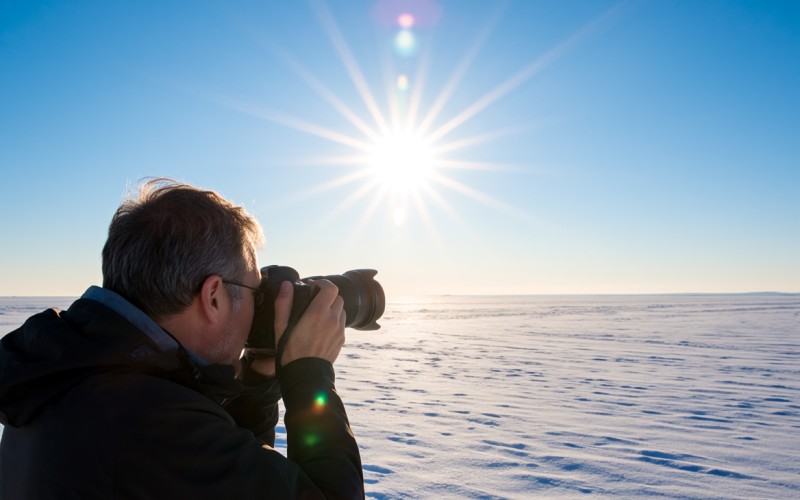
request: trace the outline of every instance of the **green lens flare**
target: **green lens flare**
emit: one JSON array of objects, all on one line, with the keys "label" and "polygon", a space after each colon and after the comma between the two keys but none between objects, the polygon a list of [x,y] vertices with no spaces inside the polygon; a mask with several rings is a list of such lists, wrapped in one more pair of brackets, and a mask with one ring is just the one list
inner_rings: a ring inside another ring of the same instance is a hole
[{"label": "green lens flare", "polygon": [[304,441],[306,445],[307,446],[312,447],[318,445],[321,440],[320,436],[316,434],[313,434],[309,433],[304,436]]},{"label": "green lens flare", "polygon": [[323,409],[327,404],[327,400],[328,398],[326,393],[320,393],[315,397],[314,402],[314,406],[318,409]]}]

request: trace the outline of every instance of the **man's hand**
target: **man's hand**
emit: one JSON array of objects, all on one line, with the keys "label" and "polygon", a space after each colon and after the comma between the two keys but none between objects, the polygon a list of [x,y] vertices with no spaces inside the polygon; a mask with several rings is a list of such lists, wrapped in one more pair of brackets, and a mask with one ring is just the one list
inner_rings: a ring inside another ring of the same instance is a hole
[{"label": "man's hand", "polygon": [[[346,317],[343,307],[343,300],[338,294],[338,288],[328,280],[313,281],[320,289],[296,325],[284,350],[282,361],[282,367],[294,360],[309,357],[321,358],[334,363],[344,343],[344,328]],[[283,282],[275,302],[275,323],[276,345],[287,328],[292,306],[294,289],[290,282]],[[262,376],[275,377],[275,360],[272,356],[266,358],[255,358],[250,361],[250,368]]]},{"label": "man's hand", "polygon": [[[292,361],[303,358],[312,357],[324,359],[332,363],[336,360],[345,340],[344,332],[346,316],[343,307],[344,303],[342,297],[338,295],[338,288],[331,282],[323,279],[314,281],[313,284],[319,287],[319,291],[294,327],[287,344],[284,349],[281,366],[285,366]],[[275,302],[275,322],[276,344],[280,340],[287,327],[291,310],[294,290],[290,282],[283,282]]]}]

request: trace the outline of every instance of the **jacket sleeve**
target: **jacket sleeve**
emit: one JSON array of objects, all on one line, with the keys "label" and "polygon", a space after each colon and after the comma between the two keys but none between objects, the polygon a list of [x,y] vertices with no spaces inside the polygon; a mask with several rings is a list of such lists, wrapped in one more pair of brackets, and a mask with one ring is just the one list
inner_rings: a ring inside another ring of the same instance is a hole
[{"label": "jacket sleeve", "polygon": [[234,397],[224,401],[222,405],[234,419],[238,426],[251,430],[254,435],[273,448],[275,440],[275,427],[279,418],[278,404],[281,398],[281,389],[277,379],[262,376],[250,370],[249,365],[245,360],[244,367],[243,388]]},{"label": "jacket sleeve", "polygon": [[[255,375],[244,377],[244,389],[239,395],[223,405],[239,426],[248,429],[270,446],[274,446],[276,424],[278,420],[278,400],[283,396],[286,412],[284,422],[286,426],[288,458],[299,466],[312,482],[328,495],[338,498],[363,498],[363,474],[358,447],[350,427],[343,404],[335,390],[335,376],[332,364],[319,358],[306,358],[292,362],[280,370],[280,381]],[[245,365],[245,375],[249,371]]]},{"label": "jacket sleeve", "polygon": [[329,496],[339,498],[364,498],[363,474],[359,450],[353,434],[342,402],[335,390],[334,381],[335,377],[332,363],[316,358],[303,358],[290,363],[280,369],[280,379],[286,411],[284,422],[286,426],[288,458],[299,466],[312,481]]},{"label": "jacket sleeve", "polygon": [[[113,445],[110,439],[101,441],[114,447],[114,495],[125,498],[364,498],[363,476],[358,448],[349,426],[343,405],[334,390],[332,366],[326,360],[296,360],[282,369],[281,378],[287,385],[284,390],[288,444],[288,459],[236,423],[228,412],[206,397],[190,389],[148,377],[124,377],[113,384],[114,395],[125,395],[123,404],[103,407],[116,415],[109,420],[116,422],[114,436],[125,436],[122,443]],[[328,399],[322,410],[317,407],[317,396],[325,394]],[[86,422],[91,428],[103,428]]]}]

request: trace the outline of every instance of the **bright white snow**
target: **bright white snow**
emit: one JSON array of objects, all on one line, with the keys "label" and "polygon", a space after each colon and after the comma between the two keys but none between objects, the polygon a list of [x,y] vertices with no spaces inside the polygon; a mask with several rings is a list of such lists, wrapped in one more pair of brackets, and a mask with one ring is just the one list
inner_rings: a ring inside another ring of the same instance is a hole
[{"label": "bright white snow", "polygon": [[[665,296],[433,297],[390,300],[379,332],[348,331],[348,343],[337,362],[337,387],[347,406],[352,426],[361,446],[368,498],[500,498],[617,496],[623,498],[800,498],[800,295]],[[0,299],[0,334],[12,330],[28,315],[48,305],[67,306],[69,299]],[[279,426],[278,449],[285,448],[285,432]]]}]

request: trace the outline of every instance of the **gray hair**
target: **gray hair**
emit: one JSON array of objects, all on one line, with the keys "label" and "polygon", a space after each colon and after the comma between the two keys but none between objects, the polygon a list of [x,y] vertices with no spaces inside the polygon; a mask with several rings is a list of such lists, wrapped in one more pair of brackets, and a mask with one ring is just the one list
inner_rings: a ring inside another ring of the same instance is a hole
[{"label": "gray hair", "polygon": [[[231,203],[212,191],[207,191],[169,179],[160,178],[150,180],[142,184],[136,197],[130,197],[121,204],[112,218],[107,239],[102,252],[103,286],[123,296],[153,318],[158,318],[178,313],[186,309],[198,294],[204,281],[211,275],[220,275],[224,281],[242,282],[248,272],[256,267],[256,249],[263,243],[263,235],[259,223],[242,208]],[[228,289],[237,306],[242,296],[242,288],[228,285]]]}]

